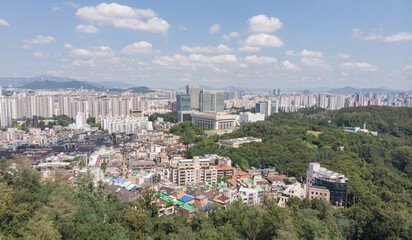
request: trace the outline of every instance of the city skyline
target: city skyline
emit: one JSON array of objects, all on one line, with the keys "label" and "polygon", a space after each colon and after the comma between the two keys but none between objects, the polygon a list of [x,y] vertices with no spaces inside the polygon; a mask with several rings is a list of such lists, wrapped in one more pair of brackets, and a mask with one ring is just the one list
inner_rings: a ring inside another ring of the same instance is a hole
[{"label": "city skyline", "polygon": [[285,2],[262,1],[256,2],[243,2],[235,6],[233,1],[221,2],[194,3],[186,1],[165,5],[158,1],[144,2],[129,2],[125,1],[109,2],[82,1],[62,2],[44,1],[38,2],[24,1],[19,3],[5,2],[0,3],[0,34],[5,37],[0,38],[0,77],[30,77],[46,74],[94,82],[109,81],[121,81],[141,86],[173,88],[187,84],[220,87],[234,86],[254,88],[318,88],[323,87],[338,88],[346,86],[361,88],[383,88],[408,90],[412,88],[412,33],[410,12],[412,3],[407,1],[361,1],[351,1],[343,3],[319,1],[308,3],[303,1],[293,4]]}]

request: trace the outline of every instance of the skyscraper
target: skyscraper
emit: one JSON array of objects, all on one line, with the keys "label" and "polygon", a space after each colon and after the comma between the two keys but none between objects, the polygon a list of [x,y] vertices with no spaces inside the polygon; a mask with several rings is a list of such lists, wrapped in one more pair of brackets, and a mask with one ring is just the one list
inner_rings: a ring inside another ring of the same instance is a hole
[{"label": "skyscraper", "polygon": [[194,109],[195,110],[199,109],[199,87],[197,86],[191,85],[187,85],[186,88],[186,94],[189,95],[190,95],[190,109]]},{"label": "skyscraper", "polygon": [[0,128],[3,128],[11,125],[11,111],[10,103],[9,99],[0,97]]},{"label": "skyscraper", "polygon": [[199,102],[200,112],[223,112],[224,110],[224,93],[222,92],[218,92],[206,91],[202,90],[199,95]]},{"label": "skyscraper", "polygon": [[187,95],[176,95],[177,103],[177,111],[189,111],[191,108],[191,96],[186,94]]}]

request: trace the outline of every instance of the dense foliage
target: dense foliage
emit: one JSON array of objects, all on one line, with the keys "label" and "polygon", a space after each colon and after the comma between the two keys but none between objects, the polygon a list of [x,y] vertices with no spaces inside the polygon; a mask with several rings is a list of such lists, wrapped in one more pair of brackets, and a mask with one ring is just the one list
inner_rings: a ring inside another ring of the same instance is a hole
[{"label": "dense foliage", "polygon": [[180,141],[184,144],[189,144],[202,142],[206,140],[208,140],[207,139],[204,134],[204,129],[201,128],[196,125],[191,123],[192,122],[184,122],[182,123],[174,126],[170,129],[170,133],[180,136]]},{"label": "dense foliage", "polygon": [[149,121],[156,121],[158,117],[163,118],[164,122],[177,123],[178,119],[178,115],[177,112],[169,112],[167,113],[155,113],[149,116]]},{"label": "dense foliage", "polygon": [[[0,239],[165,239],[412,239],[412,148],[411,129],[412,109],[365,107],[329,111],[314,109],[305,110],[298,113],[280,113],[263,122],[247,124],[231,134],[206,138],[203,134],[203,130],[189,123],[177,125],[171,131],[181,136],[186,143],[198,143],[187,151],[187,156],[200,155],[206,153],[217,153],[231,157],[235,163],[245,168],[250,166],[263,167],[273,166],[285,173],[303,180],[309,162],[319,162],[323,166],[346,175],[349,179],[348,209],[333,209],[330,205],[318,200],[303,200],[291,198],[286,209],[280,208],[271,200],[261,206],[245,206],[238,202],[231,203],[225,211],[216,206],[207,214],[200,210],[191,220],[180,214],[161,217],[156,217],[157,208],[151,203],[154,198],[154,192],[146,189],[141,199],[134,203],[121,202],[115,195],[104,193],[103,186],[93,188],[87,175],[79,179],[77,187],[72,187],[63,181],[41,181],[38,173],[31,169],[25,159],[16,159],[17,163],[13,168],[4,158],[0,162]],[[263,142],[246,144],[237,149],[229,149],[215,144],[218,139],[247,136],[262,137]],[[369,130],[379,131],[378,136],[367,134],[344,134],[342,126],[361,126],[365,121]]]}]

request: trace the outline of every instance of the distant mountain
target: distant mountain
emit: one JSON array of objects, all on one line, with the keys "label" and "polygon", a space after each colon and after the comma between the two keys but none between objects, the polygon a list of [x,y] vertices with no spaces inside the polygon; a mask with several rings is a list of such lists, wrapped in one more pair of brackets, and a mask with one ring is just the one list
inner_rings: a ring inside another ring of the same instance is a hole
[{"label": "distant mountain", "polygon": [[84,81],[84,82],[97,87],[101,89],[109,89],[116,88],[123,89],[128,88],[135,87],[135,85],[128,83],[127,83],[120,81],[114,81],[100,82],[96,82]]},{"label": "distant mountain", "polygon": [[131,90],[132,93],[144,93],[155,92],[155,91],[145,86],[140,86],[142,87],[136,87],[130,88],[127,90]]},{"label": "distant mountain", "polygon": [[28,89],[63,89],[67,88],[78,89],[84,88],[82,89],[92,89],[99,90],[99,88],[90,84],[83,82],[72,80],[73,81],[62,82],[58,82],[47,80],[38,80],[33,82],[32,82],[25,85],[21,86],[21,88]]},{"label": "distant mountain", "polygon": [[[372,93],[370,92],[375,93],[389,95],[395,95],[402,92],[406,92],[405,91],[399,90],[392,90],[380,88],[360,88],[362,89],[350,87],[346,87],[335,89],[331,89],[327,91],[328,93],[345,94],[350,94],[361,93],[363,94]],[[412,92],[410,91],[406,91],[410,93]]]},{"label": "distant mountain", "polygon": [[30,78],[0,78],[0,86],[7,87],[11,86],[12,87],[21,87],[30,83],[37,82],[35,81],[42,80],[56,82],[69,82],[73,81],[78,82],[83,82],[89,85],[95,86],[95,87],[100,89],[105,88],[103,89],[118,88],[127,88],[136,87],[134,86],[136,85],[127,83],[120,81],[108,81],[100,82],[80,81],[72,78],[64,77],[57,77],[49,75],[41,75],[36,77]]}]

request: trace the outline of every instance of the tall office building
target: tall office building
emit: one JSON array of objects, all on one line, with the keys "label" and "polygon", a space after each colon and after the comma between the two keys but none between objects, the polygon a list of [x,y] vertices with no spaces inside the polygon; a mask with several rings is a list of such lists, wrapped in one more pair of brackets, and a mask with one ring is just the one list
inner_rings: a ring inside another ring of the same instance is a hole
[{"label": "tall office building", "polygon": [[256,103],[255,111],[256,113],[260,113],[264,115],[267,117],[274,113],[277,113],[278,109],[278,107],[277,103],[273,104],[272,103],[271,101],[265,101],[267,102],[262,102]]},{"label": "tall office building", "polygon": [[325,168],[320,167],[320,163],[310,163],[309,168],[307,172],[307,187],[306,185],[307,192],[307,196],[311,196],[312,189],[317,188],[323,188],[329,190],[330,194],[330,203],[335,206],[340,207],[347,207],[347,201],[348,179],[344,175],[336,172],[331,171]]},{"label": "tall office building", "polygon": [[223,112],[224,110],[224,93],[222,92],[218,92],[206,91],[202,90],[199,95],[199,106],[200,112]]},{"label": "tall office building", "polygon": [[190,95],[190,109],[194,109],[195,110],[199,109],[199,92],[200,94],[199,87],[197,86],[191,85],[187,85],[186,88],[186,94],[189,95]]},{"label": "tall office building", "polygon": [[189,111],[191,108],[191,96],[186,94],[187,95],[176,95],[177,103],[177,111]]}]

